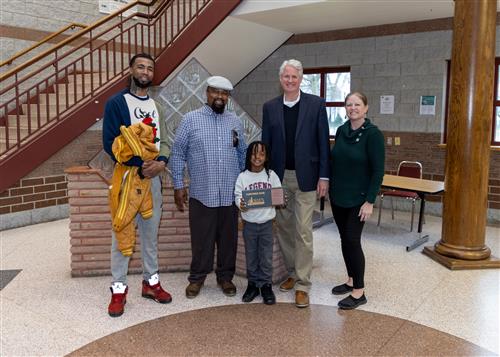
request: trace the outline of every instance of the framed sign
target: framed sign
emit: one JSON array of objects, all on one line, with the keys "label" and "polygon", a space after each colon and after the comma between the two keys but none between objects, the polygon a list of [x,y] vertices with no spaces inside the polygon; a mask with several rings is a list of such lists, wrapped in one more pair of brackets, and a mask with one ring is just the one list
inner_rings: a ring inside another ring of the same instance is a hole
[{"label": "framed sign", "polygon": [[435,115],[436,100],[436,96],[421,96],[420,99],[420,109],[419,114],[422,115]]},{"label": "framed sign", "polygon": [[380,114],[394,114],[394,95],[382,95],[384,96],[380,96]]}]

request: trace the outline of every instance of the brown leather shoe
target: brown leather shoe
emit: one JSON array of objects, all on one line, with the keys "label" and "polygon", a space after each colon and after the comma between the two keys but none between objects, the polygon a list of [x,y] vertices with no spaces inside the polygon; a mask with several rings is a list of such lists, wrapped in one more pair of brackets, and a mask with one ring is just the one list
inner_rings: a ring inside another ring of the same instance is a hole
[{"label": "brown leather shoe", "polygon": [[186,297],[190,299],[194,298],[198,295],[200,291],[202,286],[203,286],[203,282],[191,282],[186,288]]},{"label": "brown leather shoe", "polygon": [[231,282],[233,281],[218,281],[218,284],[221,288],[224,295],[231,297],[236,295],[236,286]]},{"label": "brown leather shoe", "polygon": [[295,302],[296,306],[300,308],[304,308],[309,306],[309,298],[308,293],[303,291],[297,290],[295,294]]},{"label": "brown leather shoe", "polygon": [[294,288],[296,280],[290,277],[285,280],[285,281],[281,283],[279,287],[280,291],[286,292],[291,290]]}]

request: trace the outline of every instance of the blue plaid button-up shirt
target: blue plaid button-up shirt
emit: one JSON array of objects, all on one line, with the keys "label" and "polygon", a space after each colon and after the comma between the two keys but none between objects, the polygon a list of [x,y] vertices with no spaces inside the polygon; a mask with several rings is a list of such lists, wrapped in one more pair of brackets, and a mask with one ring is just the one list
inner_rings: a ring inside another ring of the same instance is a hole
[{"label": "blue plaid button-up shirt", "polygon": [[241,121],[233,114],[226,111],[221,114],[216,114],[207,104],[201,108],[185,114],[177,129],[170,159],[170,165],[175,189],[184,188],[184,170],[186,163],[190,181],[189,195],[208,207],[230,206],[234,201],[234,188],[237,177],[244,168],[246,151],[247,146],[244,139],[244,133]]}]

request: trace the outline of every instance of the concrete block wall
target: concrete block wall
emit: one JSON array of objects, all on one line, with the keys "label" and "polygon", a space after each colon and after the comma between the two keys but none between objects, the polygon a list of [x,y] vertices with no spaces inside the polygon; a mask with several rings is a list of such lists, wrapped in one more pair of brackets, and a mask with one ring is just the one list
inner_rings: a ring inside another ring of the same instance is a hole
[{"label": "concrete block wall", "polygon": [[[88,25],[102,18],[105,14],[99,13],[99,4],[98,0],[46,0],[42,1],[24,0],[0,0],[0,43],[2,50],[0,55],[0,59],[4,60],[34,44],[50,34],[59,30],[72,23],[77,23]],[[57,40],[62,40],[61,36],[22,57],[16,64],[22,63],[37,54],[48,49]],[[80,27],[73,30],[68,30],[63,34],[68,36],[73,34],[80,30]],[[7,66],[1,70],[8,70],[11,66]]]},{"label": "concrete block wall", "polygon": [[[67,168],[70,215],[71,274],[75,277],[85,276],[110,275],[111,216],[109,212],[108,199],[108,183],[99,171],[85,166]],[[173,186],[170,177],[163,177],[163,207],[158,239],[158,255],[160,271],[189,271],[191,259],[191,248],[188,212],[179,212],[174,204]],[[286,276],[286,272],[277,241],[275,241],[273,251],[273,281],[278,282]],[[245,277],[246,269],[244,242],[240,231],[238,242],[238,251],[236,265],[236,273]],[[137,243],[129,267],[129,273],[138,273],[142,272],[140,253],[140,238],[137,234]]]},{"label": "concrete block wall", "polygon": [[[451,31],[438,31],[377,37],[359,38],[348,40],[330,41],[313,43],[285,44],[263,62],[238,84],[233,94],[241,106],[260,123],[262,119],[262,103],[280,93],[278,78],[278,69],[284,59],[295,58],[300,60],[306,68],[351,66],[351,89],[363,91],[368,97],[370,106],[369,115],[382,130],[393,130],[407,132],[440,132],[443,115],[442,102],[446,72],[446,61],[451,55]],[[419,116],[418,111],[418,102],[421,95],[436,95],[437,104],[435,117]],[[391,115],[379,115],[379,99],[380,95],[395,95],[395,113]]]},{"label": "concrete block wall", "polygon": [[[280,94],[278,71],[283,60],[293,58],[300,60],[306,68],[351,66],[351,90],[363,91],[367,96],[369,103],[368,117],[383,131],[386,138],[391,137],[393,145],[395,136],[400,139],[400,146],[386,145],[386,172],[395,172],[400,161],[405,160],[416,160],[422,162],[425,176],[429,178],[444,179],[445,148],[441,146],[444,124],[444,99],[446,87],[447,60],[451,59],[452,30],[417,32],[368,37],[365,33],[356,38],[356,31],[352,31],[352,38],[336,40],[328,40],[328,36],[335,37],[334,33],[317,34],[322,42],[312,42],[302,41],[300,35],[292,39],[273,53],[238,84],[232,94],[238,102],[259,124],[262,120],[262,106],[264,102]],[[488,212],[489,222],[500,224],[500,213],[498,189],[498,177],[500,177],[500,151],[491,150]],[[419,100],[422,95],[436,95],[436,115],[419,115]],[[395,95],[394,114],[387,115],[380,114],[380,95]],[[430,204],[427,211],[439,215],[442,209],[440,197],[435,197],[436,205]],[[496,55],[500,57],[500,26],[497,26],[497,36]]]},{"label": "concrete block wall", "polygon": [[99,14],[99,7],[98,0],[46,0],[42,1],[24,0],[0,0],[2,9],[0,19],[0,24],[40,30],[52,32],[56,31],[69,24],[75,22],[89,24],[96,21],[105,14]]}]

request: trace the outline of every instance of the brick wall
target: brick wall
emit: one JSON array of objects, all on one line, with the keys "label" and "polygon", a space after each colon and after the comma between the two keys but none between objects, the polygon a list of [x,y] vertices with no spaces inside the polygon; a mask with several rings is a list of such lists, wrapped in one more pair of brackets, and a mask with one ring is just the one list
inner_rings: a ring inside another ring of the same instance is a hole
[{"label": "brick wall", "polygon": [[[108,199],[108,183],[102,176],[99,170],[82,167],[74,167],[66,170],[68,178],[68,192],[70,208],[71,273],[73,277],[83,276],[110,275],[111,216],[109,212]],[[184,213],[177,211],[174,201],[172,182],[168,177],[163,179],[163,208],[158,237],[158,255],[160,271],[189,271],[191,256],[190,234],[188,212]],[[286,274],[286,270],[276,241],[273,250],[274,282],[280,281]],[[245,276],[246,270],[243,239],[240,232],[236,269],[237,274]],[[129,267],[129,273],[138,273],[142,272],[140,254],[140,238],[138,236],[136,246]]]},{"label": "brick wall", "polygon": [[79,165],[86,165],[102,148],[102,138],[101,123],[99,122],[60,150],[46,161],[8,189],[0,193],[0,230],[9,229],[68,217],[67,179],[64,169],[68,167]]},{"label": "brick wall", "polygon": [[[394,174],[396,173],[399,162],[404,160],[415,161],[419,161],[423,167],[423,178],[432,180],[444,181],[445,167],[444,168],[446,151],[445,147],[439,145],[441,140],[441,135],[437,133],[410,133],[390,131],[384,131],[384,135],[386,139],[386,161],[385,168],[387,173]],[[490,153],[490,167],[488,191],[488,208],[497,210],[500,209],[500,178],[500,151],[493,149]],[[427,195],[426,200],[433,202],[442,202],[442,194],[437,195]],[[394,137],[399,137],[401,145],[397,146],[394,145]],[[387,145],[387,138],[392,138],[392,145]]]},{"label": "brick wall", "polygon": [[51,206],[64,204],[68,204],[66,175],[53,175],[55,176],[36,177],[23,179],[14,186],[0,193],[0,214],[4,214],[13,213]]}]

